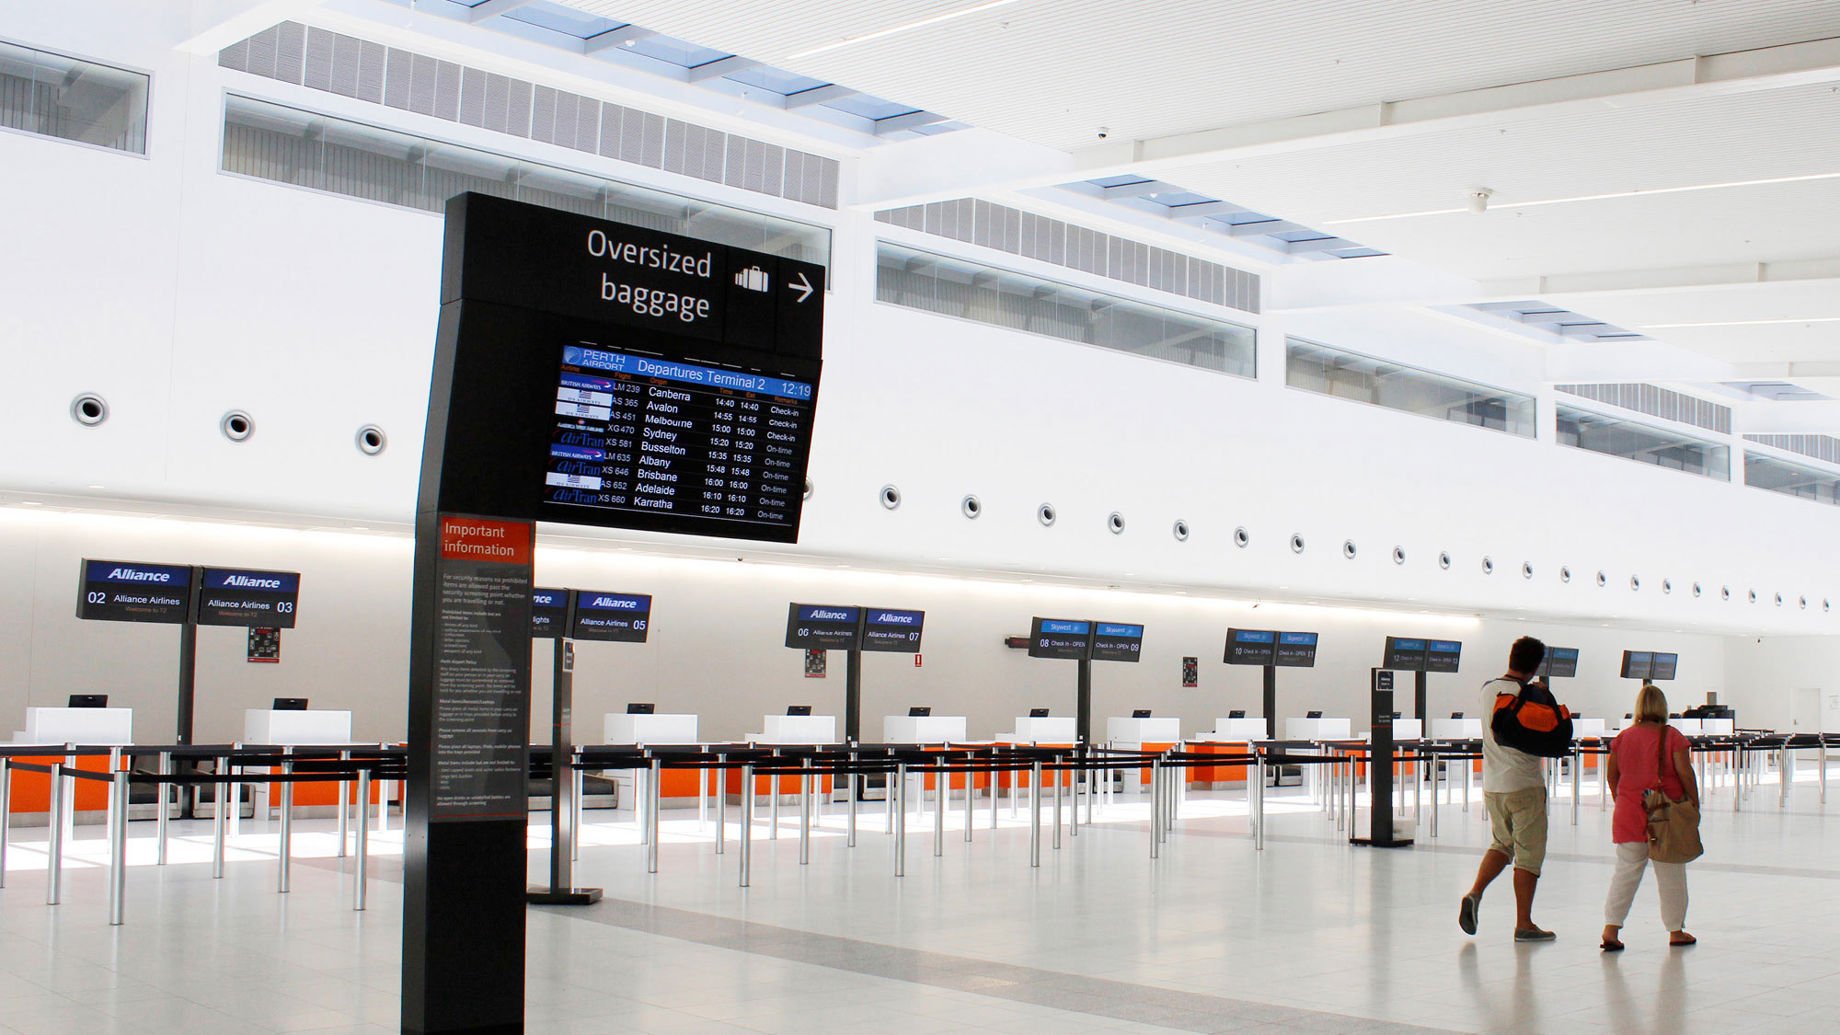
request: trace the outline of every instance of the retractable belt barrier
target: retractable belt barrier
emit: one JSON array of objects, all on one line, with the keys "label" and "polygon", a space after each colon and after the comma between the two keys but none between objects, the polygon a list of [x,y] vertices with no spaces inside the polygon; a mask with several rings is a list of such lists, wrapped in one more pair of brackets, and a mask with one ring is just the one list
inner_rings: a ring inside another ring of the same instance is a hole
[{"label": "retractable belt barrier", "polygon": [[[560,765],[545,752],[532,750],[532,772],[580,781],[583,773],[629,770],[645,784],[634,806],[649,872],[657,873],[660,788],[666,770],[698,772],[700,821],[705,814],[709,773],[720,775],[714,853],[726,854],[728,776],[740,776],[739,886],[748,887],[759,780],[771,782],[770,839],[778,839],[783,779],[797,781],[801,865],[809,863],[815,783],[847,781],[847,846],[855,848],[865,780],[885,781],[884,810],[896,877],[905,871],[908,784],[911,778],[935,777],[934,856],[943,854],[945,819],[956,777],[963,776],[963,840],[972,842],[978,775],[987,779],[990,829],[998,828],[999,781],[1007,777],[1013,817],[1024,786],[1030,802],[1030,867],[1040,867],[1044,809],[1052,803],[1052,848],[1061,849],[1065,795],[1073,799],[1069,829],[1078,837],[1082,792],[1091,826],[1098,804],[1113,794],[1112,772],[1150,772],[1150,858],[1157,858],[1180,814],[1186,783],[1182,770],[1232,768],[1251,770],[1247,794],[1250,838],[1256,851],[1264,849],[1266,783],[1273,766],[1317,772],[1322,810],[1342,828],[1352,829],[1362,774],[1374,756],[1364,740],[1250,742],[1243,750],[1214,753],[1187,748],[1240,742],[1187,741],[1159,751],[1104,746],[974,745],[779,745],[741,744],[580,746]],[[365,909],[371,784],[406,780],[406,750],[394,745],[271,746],[242,744],[132,746],[70,745],[0,746],[0,888],[4,888],[13,771],[50,777],[48,905],[61,896],[63,852],[74,805],[73,780],[108,784],[110,923],[122,924],[126,894],[126,824],[131,784],[157,786],[157,862],[167,863],[168,787],[213,787],[213,877],[223,877],[227,815],[233,807],[223,789],[247,784],[280,787],[277,891],[288,892],[294,784],[339,783],[339,856],[346,855],[351,783],[357,783],[355,911]],[[1797,751],[1817,752],[1821,802],[1826,803],[1827,748],[1840,743],[1840,734],[1745,731],[1687,738],[1699,766],[1702,795],[1711,792],[1708,765],[1723,765],[1735,811],[1762,779],[1765,764],[1773,758],[1781,776],[1780,802],[1786,802]],[[1447,764],[1464,763],[1463,806],[1470,808],[1470,763],[1482,757],[1479,739],[1399,741],[1392,764],[1412,774],[1414,823],[1422,813],[1422,784],[1433,784],[1430,833],[1435,838]],[[1563,766],[1570,769],[1572,823],[1577,824],[1583,760],[1609,754],[1609,737],[1582,738],[1549,769],[1555,782]],[[107,756],[109,771],[78,769],[75,760]],[[1607,771],[1599,766],[1599,808],[1607,805]],[[157,770],[136,769],[137,760],[157,759]],[[65,760],[40,764],[22,759],[58,755]],[[578,840],[551,849],[579,852]],[[1395,809],[1404,809],[1405,786],[1402,781]],[[378,819],[385,829],[389,797]]]}]

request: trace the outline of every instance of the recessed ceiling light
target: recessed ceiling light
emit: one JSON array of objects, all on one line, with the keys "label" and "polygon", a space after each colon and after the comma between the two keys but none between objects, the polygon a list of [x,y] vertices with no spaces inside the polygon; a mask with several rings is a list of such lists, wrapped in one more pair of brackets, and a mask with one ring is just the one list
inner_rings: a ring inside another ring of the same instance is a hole
[{"label": "recessed ceiling light", "polygon": [[[1498,210],[1527,208],[1561,204],[1669,194],[1739,187],[1814,181],[1840,178],[1840,172],[1688,185],[1650,189],[1643,189],[1516,202],[1490,202],[1489,209]],[[1467,206],[1325,220],[1320,226],[1334,226],[1430,216],[1468,213],[1472,210]]]},{"label": "recessed ceiling light", "polygon": [[1840,322],[1840,315],[1826,317],[1810,317],[1794,319],[1770,319],[1649,324],[1639,325],[1649,329],[1666,329],[1779,325],[1791,325],[1817,323]]},{"label": "recessed ceiling light", "polygon": [[88,488],[92,490],[101,490],[105,488],[105,486],[101,484],[89,484]]},{"label": "recessed ceiling light", "polygon": [[849,37],[789,55],[787,60],[794,60],[827,52],[852,45],[867,42],[1015,3],[1018,0],[987,0],[972,6],[904,23],[858,36]]},{"label": "recessed ceiling light", "polygon": [[42,501],[25,500],[27,501],[20,501],[19,505],[23,506],[34,507],[43,506]]}]

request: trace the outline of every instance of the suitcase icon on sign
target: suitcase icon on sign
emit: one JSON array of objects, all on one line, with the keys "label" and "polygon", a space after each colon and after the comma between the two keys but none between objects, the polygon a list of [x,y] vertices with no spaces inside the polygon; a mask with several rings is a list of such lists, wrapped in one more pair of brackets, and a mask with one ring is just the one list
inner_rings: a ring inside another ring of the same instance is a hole
[{"label": "suitcase icon on sign", "polygon": [[734,279],[736,285],[744,289],[760,292],[769,292],[769,275],[758,266],[750,266],[736,273]]}]

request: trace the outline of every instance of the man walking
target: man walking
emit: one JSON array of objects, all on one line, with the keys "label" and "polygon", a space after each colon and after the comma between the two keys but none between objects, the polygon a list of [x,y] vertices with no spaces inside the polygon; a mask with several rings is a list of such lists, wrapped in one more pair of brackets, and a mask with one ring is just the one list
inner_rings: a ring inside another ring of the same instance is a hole
[{"label": "man walking", "polygon": [[1482,858],[1474,885],[1462,898],[1458,922],[1465,934],[1475,935],[1481,899],[1486,888],[1512,862],[1516,912],[1515,941],[1520,942],[1549,942],[1556,935],[1533,924],[1531,909],[1547,845],[1548,822],[1545,780],[1539,757],[1499,743],[1490,726],[1499,694],[1518,695],[1533,678],[1545,655],[1545,645],[1535,638],[1522,636],[1511,646],[1507,674],[1483,685],[1483,723],[1482,738],[1484,803],[1490,823],[1491,845]]}]

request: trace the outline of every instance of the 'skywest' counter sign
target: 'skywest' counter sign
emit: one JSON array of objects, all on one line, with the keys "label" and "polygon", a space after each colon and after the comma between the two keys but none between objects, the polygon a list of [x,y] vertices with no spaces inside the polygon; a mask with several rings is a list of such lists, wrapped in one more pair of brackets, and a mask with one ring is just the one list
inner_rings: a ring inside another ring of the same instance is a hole
[{"label": "'skywest' counter sign", "polygon": [[1319,634],[1314,632],[1280,632],[1278,636],[1276,665],[1286,667],[1314,667],[1319,639]]},{"label": "'skywest' counter sign", "polygon": [[918,653],[921,647],[925,612],[872,607],[865,609],[861,649],[865,651]]},{"label": "'skywest' counter sign", "polygon": [[862,609],[855,606],[831,605],[811,605],[792,603],[789,607],[786,647],[799,649],[854,650],[858,645],[858,630]]},{"label": "'skywest' counter sign", "polygon": [[242,569],[207,568],[203,572],[197,619],[198,625],[277,628],[293,628],[295,624],[300,578],[299,573]]},{"label": "'skywest' counter sign", "polygon": [[646,642],[652,599],[649,595],[625,594],[581,590],[576,593],[575,615],[571,634],[575,639],[617,642]]},{"label": "'skywest' counter sign", "polygon": [[180,624],[188,620],[193,570],[188,566],[93,560],[81,561],[77,618],[87,620]]},{"label": "'skywest' counter sign", "polygon": [[1233,629],[1228,630],[1224,660],[1227,664],[1242,665],[1267,666],[1276,664],[1276,652],[1277,632],[1270,630]]},{"label": "'skywest' counter sign", "polygon": [[1091,655],[1093,660],[1136,662],[1141,659],[1144,625],[1138,624],[1096,622]]},{"label": "'skywest' counter sign", "polygon": [[1428,640],[1424,669],[1428,672],[1439,673],[1455,673],[1459,671],[1461,645],[1460,641]]},{"label": "'skywest' counter sign", "polygon": [[1091,622],[1082,620],[1066,620],[1035,617],[1032,622],[1028,653],[1030,657],[1069,660],[1087,660],[1090,656],[1093,635]]}]

